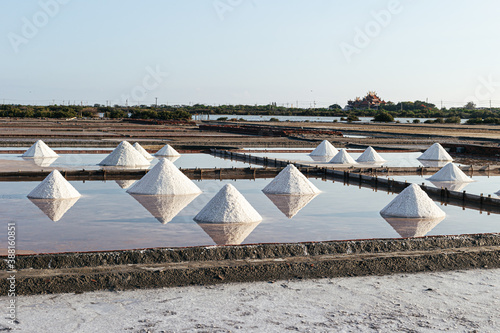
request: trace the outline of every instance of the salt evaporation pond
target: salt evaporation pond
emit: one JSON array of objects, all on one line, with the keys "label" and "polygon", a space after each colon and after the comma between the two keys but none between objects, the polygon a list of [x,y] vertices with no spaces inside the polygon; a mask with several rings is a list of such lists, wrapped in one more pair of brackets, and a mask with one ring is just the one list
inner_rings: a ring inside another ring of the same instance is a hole
[{"label": "salt evaporation pond", "polygon": [[[174,247],[215,245],[214,239],[221,240],[220,231],[210,229],[193,221],[194,217],[225,184],[232,183],[262,216],[263,221],[250,229],[248,236],[242,240],[242,244],[381,238],[398,238],[402,236],[378,213],[396,196],[383,191],[346,185],[341,182],[324,181],[310,177],[311,182],[322,191],[290,219],[261,191],[272,179],[242,180],[235,181],[204,180],[195,182],[203,192],[192,201],[166,224],[162,224],[144,207],[114,181],[72,181],[71,184],[83,195],[57,222],[53,222],[33,203],[26,196],[39,182],[0,182],[0,221],[15,222],[17,229],[17,249],[36,252],[58,252],[112,250],[157,247]],[[439,205],[447,214],[446,218],[429,231],[426,235],[439,235],[500,232],[499,216],[460,207]],[[0,248],[6,249],[5,239],[1,241]],[[216,234],[211,238],[207,232]]]},{"label": "salt evaporation pond", "polygon": [[[419,152],[392,152],[390,153],[377,151],[381,157],[387,161],[379,164],[380,165],[390,167],[415,167],[426,166],[426,163],[432,161],[421,161],[416,158],[422,154]],[[313,158],[307,153],[286,153],[266,152],[260,153],[251,153],[252,156],[267,157],[270,159],[287,160],[300,163],[310,163],[325,164],[325,165],[334,167],[337,165],[326,162],[315,162]],[[356,153],[351,149],[347,149],[347,151],[351,157],[355,160],[362,154],[363,150],[361,149],[355,149]],[[358,165],[370,165],[365,163],[361,163]],[[334,156],[330,156],[327,161],[329,161]],[[443,166],[448,162],[444,162]],[[358,164],[354,164],[355,168]]]},{"label": "salt evaporation pond", "polygon": [[[209,154],[196,153],[194,154],[182,154],[179,158],[175,159],[174,163],[177,167],[184,168],[214,168],[249,167],[258,168],[262,166],[252,165],[240,161],[234,160],[233,161],[219,158]],[[89,170],[100,169],[104,167],[98,165],[108,154],[61,154],[60,157],[50,164],[50,168],[67,169],[84,169]],[[0,160],[29,161],[31,159],[24,159],[18,154],[0,154]],[[151,161],[150,167],[153,167],[159,160],[156,158]]]}]

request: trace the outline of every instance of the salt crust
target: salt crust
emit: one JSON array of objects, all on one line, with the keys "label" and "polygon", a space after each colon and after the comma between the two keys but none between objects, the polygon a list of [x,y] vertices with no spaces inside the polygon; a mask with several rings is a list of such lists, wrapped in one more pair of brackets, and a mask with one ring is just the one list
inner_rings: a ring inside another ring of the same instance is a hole
[{"label": "salt crust", "polygon": [[23,157],[58,157],[60,156],[56,153],[47,145],[41,140],[37,140],[22,156]]},{"label": "salt crust", "polygon": [[247,223],[258,222],[263,219],[260,215],[234,186],[230,184],[227,184],[220,190],[194,218],[195,222],[216,223]]},{"label": "salt crust", "polygon": [[175,166],[172,162],[167,159],[161,159],[151,170],[126,191],[129,193],[134,194],[157,195],[175,195],[198,194],[202,192],[196,185]]},{"label": "salt crust", "polygon": [[317,194],[322,192],[306,178],[293,164],[290,164],[280,172],[262,191],[267,194]]},{"label": "salt crust", "polygon": [[462,170],[452,163],[449,163],[446,165],[433,175],[427,179],[431,181],[448,182],[455,182],[460,183],[473,182],[474,180],[466,175]]},{"label": "salt crust", "polygon": [[155,158],[150,154],[137,142],[133,144],[133,147],[144,156],[147,160],[151,160]]},{"label": "salt crust", "polygon": [[331,159],[329,163],[340,164],[356,164],[356,161],[349,155],[345,149],[340,149],[339,153],[337,154]]},{"label": "salt crust", "polygon": [[58,170],[54,170],[37,186],[28,194],[28,198],[45,199],[62,199],[77,198],[81,196],[79,192],[64,178]]},{"label": "salt crust", "polygon": [[385,162],[386,160],[381,157],[370,145],[357,159],[356,161],[359,162]]},{"label": "salt crust", "polygon": [[416,159],[424,160],[445,161],[452,161],[453,159],[439,143],[435,143],[430,147],[419,157]]},{"label": "salt crust", "polygon": [[168,144],[167,144],[159,150],[155,155],[156,156],[180,156],[180,154],[172,147]]},{"label": "salt crust", "polygon": [[379,213],[384,217],[393,217],[416,218],[436,218],[446,216],[445,212],[440,209],[419,186],[415,184],[412,184],[406,188],[384,208]]},{"label": "salt crust", "polygon": [[149,166],[150,162],[127,141],[122,141],[108,156],[99,163],[99,165],[108,166],[123,166],[130,167]]},{"label": "salt crust", "polygon": [[338,152],[338,151],[329,141],[325,140],[323,140],[310,154],[310,156],[335,156]]}]

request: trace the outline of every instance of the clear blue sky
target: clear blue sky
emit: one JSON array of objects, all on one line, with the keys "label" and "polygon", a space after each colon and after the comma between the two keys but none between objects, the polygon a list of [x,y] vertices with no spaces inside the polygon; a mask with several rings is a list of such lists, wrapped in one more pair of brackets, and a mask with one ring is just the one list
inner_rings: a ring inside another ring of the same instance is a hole
[{"label": "clear blue sky", "polygon": [[492,0],[464,1],[441,0],[397,1],[271,0],[192,0],[188,1],[150,0],[62,0],[18,1],[0,0],[0,102],[30,104],[44,104],[80,101],[89,103],[152,104],[158,96],[158,104],[266,104],[271,102],[308,107],[315,102],[318,107],[337,103],[343,106],[348,100],[374,89],[383,99],[392,101],[426,99],[440,106],[441,99],[447,107],[462,105],[468,100],[474,100],[481,106],[500,105],[500,2]]}]

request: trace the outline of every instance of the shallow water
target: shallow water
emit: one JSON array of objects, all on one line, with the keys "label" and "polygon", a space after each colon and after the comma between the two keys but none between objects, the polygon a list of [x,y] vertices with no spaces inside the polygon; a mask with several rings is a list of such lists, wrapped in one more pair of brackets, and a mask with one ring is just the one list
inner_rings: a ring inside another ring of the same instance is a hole
[{"label": "shallow water", "polygon": [[[25,197],[39,182],[0,182],[0,221],[15,222],[17,229],[17,249],[38,252],[94,251],[158,247],[172,247],[210,245],[228,239],[246,244],[253,243],[294,242],[376,238],[396,238],[401,237],[395,229],[379,215],[379,211],[394,198],[394,194],[346,185],[342,183],[310,179],[323,192],[314,198],[290,220],[261,190],[271,179],[224,181],[206,180],[195,182],[204,192],[195,198],[168,223],[162,224],[149,211],[114,181],[71,182],[83,196],[63,214],[57,222],[53,222],[40,208]],[[259,225],[249,226],[248,230],[225,230],[221,228],[210,229],[196,223],[193,218],[225,183],[232,183],[264,218]],[[499,216],[453,206],[441,206],[448,216],[425,234],[436,235],[500,232]],[[6,248],[5,239],[1,239],[0,248]],[[239,237],[226,236],[232,232]]]},{"label": "shallow water", "polygon": [[[103,168],[98,165],[108,154],[61,154],[59,158],[48,161],[50,164],[45,163],[41,165],[39,160],[36,160],[27,158],[23,159],[20,155],[12,154],[0,154],[0,160],[27,161],[41,167],[52,167],[60,169],[81,169],[83,168],[89,170]],[[222,159],[209,154],[203,154],[183,154],[178,158],[173,161],[176,166],[182,168],[220,168],[243,167],[249,167],[250,164],[239,161],[234,161]],[[151,167],[153,167],[159,160],[156,158],[151,161]],[[253,167],[261,167],[257,165],[250,165]]]}]

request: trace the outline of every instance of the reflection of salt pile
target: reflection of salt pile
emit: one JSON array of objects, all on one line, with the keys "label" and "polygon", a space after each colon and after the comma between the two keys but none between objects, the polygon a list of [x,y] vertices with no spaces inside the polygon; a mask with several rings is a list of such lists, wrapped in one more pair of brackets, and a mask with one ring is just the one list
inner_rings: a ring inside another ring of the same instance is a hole
[{"label": "reflection of salt pile", "polygon": [[36,165],[42,167],[48,167],[59,158],[57,157],[32,157],[28,158],[26,157],[22,157],[24,160],[32,162]]},{"label": "reflection of salt pile", "polygon": [[381,157],[370,145],[357,159],[356,161],[359,162],[385,162],[386,160]]},{"label": "reflection of salt pile", "polygon": [[427,179],[432,181],[447,182],[453,182],[460,183],[469,182],[473,182],[474,180],[466,175],[466,174],[453,163],[449,163],[429,178]]},{"label": "reflection of salt pile", "polygon": [[313,156],[311,155],[309,156],[313,161],[318,162],[324,162],[322,163],[329,162],[331,160],[332,156]]},{"label": "reflection of salt pile", "polygon": [[34,204],[46,215],[53,221],[56,222],[60,220],[64,215],[80,198],[60,199],[36,199],[30,198],[29,200]]},{"label": "reflection of salt pile", "polygon": [[148,166],[150,163],[143,155],[134,148],[131,144],[126,141],[122,141],[108,156],[99,163],[99,165],[108,166],[114,166],[135,167]]},{"label": "reflection of salt pile", "polygon": [[316,194],[295,195],[273,194],[266,194],[266,195],[276,206],[279,210],[289,218],[291,218],[294,216],[303,208],[314,198],[318,195]]},{"label": "reflection of salt pile", "polygon": [[324,140],[309,154],[312,156],[335,156],[338,152],[338,151],[329,141],[325,140]]},{"label": "reflection of salt pile", "polygon": [[196,222],[212,239],[217,245],[236,245],[241,244],[256,227],[261,222],[245,223],[204,223]]},{"label": "reflection of salt pile", "polygon": [[133,147],[140,153],[148,160],[151,160],[155,158],[150,154],[137,142],[135,143],[134,143]]},{"label": "reflection of salt pile", "polygon": [[500,190],[494,193],[495,194],[498,196],[500,196]]},{"label": "reflection of salt pile", "polygon": [[447,182],[435,181],[431,181],[431,182],[435,187],[440,188],[446,188],[451,191],[461,191],[470,183],[468,182],[462,182],[458,183],[454,182]]},{"label": "reflection of salt pile", "polygon": [[200,189],[171,162],[167,159],[161,159],[153,168],[130,188],[126,192],[133,194],[158,195],[177,195],[196,194],[201,193]]},{"label": "reflection of salt pile", "polygon": [[169,222],[183,209],[200,194],[176,195],[140,195],[132,194],[132,197],[135,199],[155,217],[160,223],[165,224]]},{"label": "reflection of salt pile", "polygon": [[430,167],[441,168],[445,166],[445,165],[449,163],[449,161],[439,161],[423,160],[419,160],[423,167]]},{"label": "reflection of salt pile", "polygon": [[417,184],[412,184],[406,188],[384,208],[379,213],[384,217],[393,217],[416,218],[436,218],[445,216],[445,214],[429,197]]},{"label": "reflection of salt pile", "polygon": [[55,153],[52,149],[41,140],[37,140],[22,156],[23,157],[59,157],[59,155]]},{"label": "reflection of salt pile", "polygon": [[262,190],[264,193],[275,194],[317,194],[321,192],[318,188],[309,181],[293,164],[290,164],[285,168]]},{"label": "reflection of salt pile", "polygon": [[54,170],[36,187],[28,194],[28,198],[47,199],[62,199],[77,198],[81,196],[79,192],[62,176],[58,170]]},{"label": "reflection of salt pile", "polygon": [[452,161],[453,159],[439,143],[435,143],[430,147],[417,159],[421,160],[425,160],[446,161]]},{"label": "reflection of salt pile", "polygon": [[128,188],[137,181],[135,180],[117,180],[115,181],[122,189],[126,189]]},{"label": "reflection of salt pile", "polygon": [[259,222],[263,219],[259,214],[236,188],[232,184],[227,184],[220,190],[194,218],[195,222],[216,223],[246,223]]},{"label": "reflection of salt pile", "polygon": [[356,161],[349,155],[345,149],[340,149],[339,153],[334,156],[330,161],[330,163],[339,164],[356,164]]},{"label": "reflection of salt pile", "polygon": [[410,237],[423,237],[428,233],[446,217],[444,216],[434,218],[408,218],[386,217],[384,218],[393,228],[400,236],[405,238]]},{"label": "reflection of salt pile", "polygon": [[167,144],[159,150],[155,155],[156,156],[180,156],[180,154],[172,147],[168,144]]}]

